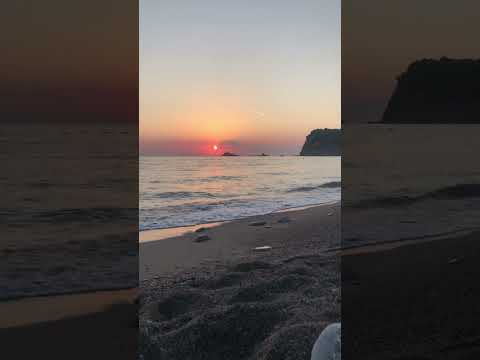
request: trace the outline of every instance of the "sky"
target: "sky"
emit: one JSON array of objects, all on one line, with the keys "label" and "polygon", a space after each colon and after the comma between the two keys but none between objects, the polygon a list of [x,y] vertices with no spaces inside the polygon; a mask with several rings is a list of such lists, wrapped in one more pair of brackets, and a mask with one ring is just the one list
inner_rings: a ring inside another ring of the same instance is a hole
[{"label": "sky", "polygon": [[363,1],[353,0],[342,0],[342,123],[359,123],[380,121],[388,101],[396,84],[396,77],[406,70],[410,63],[423,58],[439,59],[444,56],[451,58],[480,58],[480,49],[478,45],[480,2],[476,0],[440,1],[436,0],[367,0]]},{"label": "sky", "polygon": [[[297,154],[309,132],[316,128],[340,128],[340,0],[264,0],[260,1],[190,0],[140,0],[140,59],[139,88],[140,150],[142,154],[175,155],[216,155],[228,151],[246,155],[265,152],[271,154]],[[215,144],[219,150],[212,150]]]},{"label": "sky", "polygon": [[97,123],[101,122],[137,124],[138,120],[138,20],[138,3],[128,0],[86,0],[80,1],[46,0],[42,1],[16,0],[2,3],[0,42],[3,46],[0,58],[0,97],[1,121],[12,122],[24,121],[29,122]]}]

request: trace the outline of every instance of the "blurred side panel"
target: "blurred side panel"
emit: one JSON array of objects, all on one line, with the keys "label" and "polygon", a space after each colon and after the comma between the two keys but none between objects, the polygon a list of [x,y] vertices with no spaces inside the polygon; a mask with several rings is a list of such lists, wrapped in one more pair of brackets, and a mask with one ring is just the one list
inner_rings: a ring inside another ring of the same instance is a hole
[{"label": "blurred side panel", "polygon": [[2,353],[20,359],[36,356],[51,358],[135,358],[138,326],[135,301],[138,284],[138,1],[32,1],[20,0],[1,4],[0,113],[0,156],[3,164],[0,180],[2,190],[0,257],[0,336],[2,340]]},{"label": "blurred side panel", "polygon": [[480,327],[474,319],[480,312],[479,257],[480,169],[477,159],[480,148],[480,94],[479,90],[480,66],[480,52],[473,35],[480,30],[474,14],[480,10],[479,2],[392,1],[384,2],[373,0],[360,2],[345,0],[342,4],[342,119],[343,126],[342,203],[342,345],[344,359],[474,359],[480,357]]}]

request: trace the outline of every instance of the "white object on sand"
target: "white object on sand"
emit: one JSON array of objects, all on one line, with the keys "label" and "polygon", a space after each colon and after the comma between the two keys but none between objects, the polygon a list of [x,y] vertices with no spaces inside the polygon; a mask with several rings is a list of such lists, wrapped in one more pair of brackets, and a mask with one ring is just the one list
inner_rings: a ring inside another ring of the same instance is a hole
[{"label": "white object on sand", "polygon": [[270,246],[259,246],[261,247],[256,247],[252,250],[259,251],[263,251],[270,250],[273,248]]},{"label": "white object on sand", "polygon": [[311,360],[341,360],[341,323],[332,323],[325,328],[321,333],[317,339],[313,347],[311,356]]}]

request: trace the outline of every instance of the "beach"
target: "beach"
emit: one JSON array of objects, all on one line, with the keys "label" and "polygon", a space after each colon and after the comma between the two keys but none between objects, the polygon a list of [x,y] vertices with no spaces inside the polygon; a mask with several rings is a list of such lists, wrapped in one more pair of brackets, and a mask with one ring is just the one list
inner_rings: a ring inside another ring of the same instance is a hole
[{"label": "beach", "polygon": [[480,309],[478,298],[480,294],[478,258],[480,254],[479,232],[473,232],[467,235],[452,236],[432,241],[414,244],[410,242],[389,249],[370,247],[368,251],[354,253],[350,252],[342,256],[342,318],[344,322],[343,345],[346,359],[475,359],[480,357],[480,334],[477,320]]},{"label": "beach", "polygon": [[2,354],[8,358],[26,359],[45,355],[50,359],[77,359],[102,358],[135,359],[136,355],[138,339],[137,298],[137,289],[127,289],[110,291],[96,291],[73,294],[29,297],[2,302],[0,308],[0,336],[2,340]]},{"label": "beach", "polygon": [[[340,268],[337,255],[340,244],[340,202],[291,211],[274,213],[225,222],[209,228],[194,231],[165,239],[155,241],[155,232],[140,233],[140,278],[141,282],[140,331],[140,349],[145,359],[308,359],[315,340],[326,325],[340,319]],[[162,231],[157,231],[158,238],[162,238]]]}]

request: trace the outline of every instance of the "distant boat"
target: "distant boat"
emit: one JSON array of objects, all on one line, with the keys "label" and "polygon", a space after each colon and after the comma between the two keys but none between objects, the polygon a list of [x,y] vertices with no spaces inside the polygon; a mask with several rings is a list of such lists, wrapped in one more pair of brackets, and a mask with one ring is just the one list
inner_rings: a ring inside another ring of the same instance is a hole
[{"label": "distant boat", "polygon": [[223,156],[237,156],[239,155],[230,152],[226,152],[221,155]]}]

